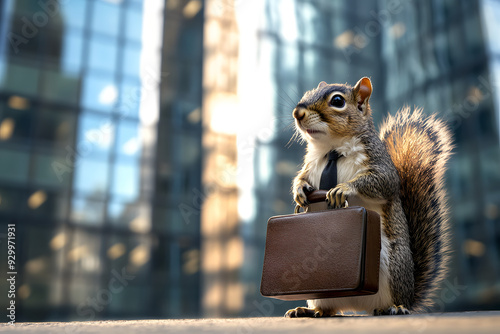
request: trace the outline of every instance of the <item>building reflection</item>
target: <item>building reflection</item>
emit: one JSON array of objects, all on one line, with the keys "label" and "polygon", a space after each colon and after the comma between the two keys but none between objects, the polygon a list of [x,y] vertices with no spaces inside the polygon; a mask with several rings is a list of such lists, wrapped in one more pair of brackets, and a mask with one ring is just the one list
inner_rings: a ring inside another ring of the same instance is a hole
[{"label": "building reflection", "polygon": [[[17,223],[24,246],[19,262],[21,301],[18,311],[21,319],[31,320],[104,318],[164,314],[165,310],[154,307],[154,300],[163,300],[161,294],[154,298],[150,281],[154,271],[152,263],[160,243],[172,238],[153,233],[153,211],[163,203],[155,204],[155,166],[161,74],[161,56],[164,4],[160,1],[144,3],[140,1],[104,1],[97,0],[68,3],[52,2],[48,4],[29,1],[6,1],[1,4],[2,22],[10,22],[4,30],[9,37],[3,41],[1,88],[0,151],[3,163],[0,190],[2,222]],[[133,282],[121,294],[105,300],[98,306],[92,306],[89,300],[108,297],[97,293],[107,287],[116,270],[134,276]],[[146,306],[125,302],[149,295]],[[158,225],[169,225],[170,220],[164,218]],[[12,37],[23,43],[12,44]]]}]

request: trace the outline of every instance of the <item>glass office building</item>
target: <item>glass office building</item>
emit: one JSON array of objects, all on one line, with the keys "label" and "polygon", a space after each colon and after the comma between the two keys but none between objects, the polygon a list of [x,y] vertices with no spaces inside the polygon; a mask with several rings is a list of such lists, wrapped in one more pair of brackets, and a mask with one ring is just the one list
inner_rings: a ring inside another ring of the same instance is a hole
[{"label": "glass office building", "polygon": [[[17,257],[18,320],[85,320],[102,318],[195,316],[199,314],[199,217],[194,216],[190,225],[185,224],[179,215],[178,204],[190,187],[199,187],[201,147],[199,120],[194,116],[189,123],[183,116],[201,107],[202,5],[183,13],[183,3],[165,5],[164,1],[15,1],[0,1],[1,42],[0,54],[0,220],[5,231],[8,223],[16,223],[18,244]],[[1,258],[3,269],[7,258]],[[7,284],[2,279],[2,292]]]},{"label": "glass office building", "polygon": [[[261,297],[259,292],[267,218],[294,210],[289,188],[303,158],[305,146],[290,140],[294,132],[291,112],[303,93],[323,81],[355,84],[361,76],[371,76],[374,88],[371,103],[376,124],[405,104],[416,105],[447,120],[453,132],[456,147],[447,176],[451,207],[454,253],[445,298],[439,299],[438,310],[490,309],[499,307],[500,247],[500,150],[499,145],[500,47],[495,37],[500,1],[324,0],[39,0],[0,0],[0,245],[3,249],[7,224],[17,224],[17,312],[19,321],[226,316],[277,316],[305,302],[282,302]],[[6,280],[0,280],[0,293],[6,294]],[[6,273],[6,257],[1,257],[0,269]]]}]

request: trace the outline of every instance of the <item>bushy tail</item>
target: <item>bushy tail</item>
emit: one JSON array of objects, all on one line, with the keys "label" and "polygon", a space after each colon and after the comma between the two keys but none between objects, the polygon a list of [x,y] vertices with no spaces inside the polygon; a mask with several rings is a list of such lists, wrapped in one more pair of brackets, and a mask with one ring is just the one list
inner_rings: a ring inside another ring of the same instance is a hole
[{"label": "bushy tail", "polygon": [[401,196],[404,211],[409,224],[411,247],[415,268],[414,276],[415,282],[414,304],[410,308],[416,312],[422,311],[432,306],[433,297],[446,274],[449,255],[449,237],[447,195],[444,185],[446,165],[452,151],[451,136],[443,121],[437,119],[433,116],[422,115],[422,109],[415,109],[412,114],[410,107],[405,107],[397,113],[395,117],[389,116],[382,127],[380,135],[382,140],[385,144],[401,178]]}]

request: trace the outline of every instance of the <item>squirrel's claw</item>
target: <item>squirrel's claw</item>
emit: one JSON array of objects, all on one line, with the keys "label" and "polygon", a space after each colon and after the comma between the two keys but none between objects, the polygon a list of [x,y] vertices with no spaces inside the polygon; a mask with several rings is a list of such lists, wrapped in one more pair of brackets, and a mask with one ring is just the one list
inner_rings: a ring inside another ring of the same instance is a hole
[{"label": "squirrel's claw", "polygon": [[378,309],[374,310],[374,314],[375,316],[384,315],[406,315],[410,314],[410,311],[402,305],[398,306],[394,305],[386,309]]},{"label": "squirrel's claw", "polygon": [[294,200],[298,205],[302,207],[306,207],[309,203],[307,199],[306,191],[307,193],[311,192],[315,189],[312,186],[305,181],[301,181],[294,190]]},{"label": "squirrel's claw", "polygon": [[327,192],[326,199],[329,208],[332,209],[345,207],[346,201],[350,192],[350,190],[349,186],[345,183],[341,183],[336,186],[336,187],[331,189]]},{"label": "squirrel's claw", "polygon": [[309,317],[321,317],[325,316],[323,310],[316,308],[313,309],[304,307],[298,307],[289,310],[285,313],[284,317],[288,318]]}]

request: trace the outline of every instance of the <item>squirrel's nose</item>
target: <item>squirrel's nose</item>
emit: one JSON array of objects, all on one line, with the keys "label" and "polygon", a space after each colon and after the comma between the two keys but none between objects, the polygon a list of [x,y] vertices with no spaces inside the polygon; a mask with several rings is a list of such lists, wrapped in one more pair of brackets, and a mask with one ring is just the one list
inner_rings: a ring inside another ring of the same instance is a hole
[{"label": "squirrel's nose", "polygon": [[299,121],[300,121],[305,118],[306,114],[306,109],[301,107],[296,107],[293,112],[293,117]]}]

